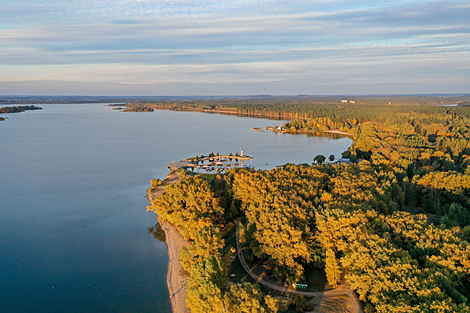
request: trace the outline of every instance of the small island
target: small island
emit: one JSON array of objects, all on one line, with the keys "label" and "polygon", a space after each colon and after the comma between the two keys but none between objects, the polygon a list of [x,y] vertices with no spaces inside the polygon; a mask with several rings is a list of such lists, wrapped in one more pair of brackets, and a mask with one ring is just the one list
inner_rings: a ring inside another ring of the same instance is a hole
[{"label": "small island", "polygon": [[122,107],[118,108],[122,111],[119,112],[154,112],[154,109],[152,108],[139,107],[131,108],[120,108]]},{"label": "small island", "polygon": [[[43,108],[32,105],[28,105],[26,106],[22,106],[4,107],[0,107],[0,114],[18,113],[23,112],[29,110],[40,110]],[[0,119],[3,120],[5,119]]]}]

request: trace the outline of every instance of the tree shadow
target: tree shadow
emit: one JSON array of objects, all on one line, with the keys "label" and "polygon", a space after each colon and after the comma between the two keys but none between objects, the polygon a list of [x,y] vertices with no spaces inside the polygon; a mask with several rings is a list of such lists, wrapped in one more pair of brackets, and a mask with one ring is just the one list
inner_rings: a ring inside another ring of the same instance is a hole
[{"label": "tree shadow", "polygon": [[155,239],[156,239],[162,242],[165,242],[166,238],[165,233],[160,223],[158,223],[153,226],[147,228],[149,234],[153,234]]}]

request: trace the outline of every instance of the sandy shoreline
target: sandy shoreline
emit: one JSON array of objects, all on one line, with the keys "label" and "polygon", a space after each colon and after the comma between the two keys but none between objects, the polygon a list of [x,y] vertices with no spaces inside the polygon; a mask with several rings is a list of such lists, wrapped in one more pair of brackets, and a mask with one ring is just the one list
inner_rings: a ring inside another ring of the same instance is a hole
[{"label": "sandy shoreline", "polygon": [[330,133],[340,134],[344,135],[353,136],[352,134],[345,132],[337,130],[329,130],[325,132]]},{"label": "sandy shoreline", "polygon": [[183,246],[187,247],[190,243],[184,240],[183,236],[181,235],[176,227],[168,223],[163,221],[159,217],[159,221],[165,233],[165,239],[168,247],[169,261],[168,266],[167,281],[173,313],[185,313],[190,311],[185,301],[187,294],[187,284],[189,276],[184,270],[180,261],[180,250]]},{"label": "sandy shoreline", "polygon": [[[184,270],[180,262],[180,250],[183,246],[187,247],[190,243],[184,239],[175,226],[158,218],[160,224],[165,232],[165,239],[168,249],[169,259],[167,277],[167,284],[173,313],[187,313],[191,311],[187,306],[185,301],[187,293],[187,284],[189,276]],[[149,201],[159,196],[165,190],[168,185],[176,183],[180,181],[178,172],[172,171],[168,175],[163,181],[163,184],[157,187],[155,191],[151,192],[149,188],[147,192],[147,197]]]}]

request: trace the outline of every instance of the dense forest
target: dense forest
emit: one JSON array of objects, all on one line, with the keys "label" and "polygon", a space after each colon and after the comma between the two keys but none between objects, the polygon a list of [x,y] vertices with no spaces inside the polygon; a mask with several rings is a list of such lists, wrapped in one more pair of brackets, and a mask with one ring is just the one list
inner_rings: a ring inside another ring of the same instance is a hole
[{"label": "dense forest", "polygon": [[273,298],[264,295],[256,284],[228,285],[226,271],[219,254],[225,243],[222,236],[224,224],[234,221],[238,223],[246,257],[253,262],[265,263],[276,279],[290,283],[304,283],[311,268],[324,269],[329,285],[335,287],[343,276],[363,303],[366,312],[470,312],[470,107],[460,106],[356,104],[294,103],[282,110],[277,102],[268,110],[279,115],[298,114],[296,119],[282,126],[286,132],[319,132],[329,130],[339,130],[353,134],[353,145],[342,155],[351,160],[352,164],[288,164],[270,171],[247,169],[234,169],[212,178],[188,177],[166,189],[162,195],[153,201],[149,209],[179,228],[183,236],[193,243],[181,251],[181,260],[190,277],[187,302],[192,312],[219,312],[223,308],[230,312],[277,312]]}]

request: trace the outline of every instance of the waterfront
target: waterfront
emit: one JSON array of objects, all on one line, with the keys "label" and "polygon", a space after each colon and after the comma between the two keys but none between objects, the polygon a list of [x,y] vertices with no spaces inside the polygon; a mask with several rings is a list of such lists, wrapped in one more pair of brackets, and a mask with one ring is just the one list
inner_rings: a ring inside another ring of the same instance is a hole
[{"label": "waterfront", "polygon": [[166,284],[166,273],[168,262],[166,245],[148,234],[147,228],[156,224],[156,216],[145,211],[147,201],[144,197],[151,178],[164,178],[168,172],[167,165],[170,161],[213,152],[224,154],[244,151],[255,158],[250,162],[256,169],[271,168],[286,163],[310,163],[316,154],[338,155],[351,144],[349,137],[333,140],[328,138],[251,131],[252,127],[263,127],[283,123],[279,121],[190,112],[157,111],[152,113],[121,113],[100,104],[72,105],[47,105],[41,110],[8,115],[9,119],[0,123],[2,155],[0,165],[0,206],[1,210],[0,251],[0,301],[5,312],[137,312],[169,312],[170,306]]}]

